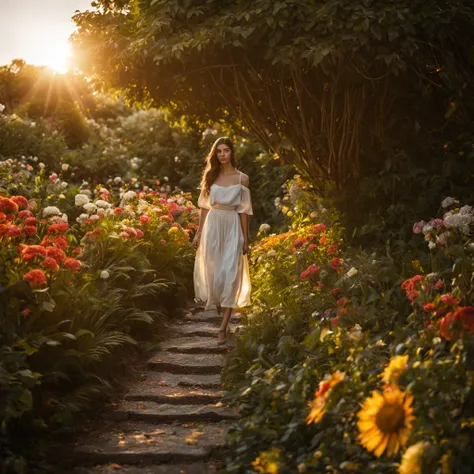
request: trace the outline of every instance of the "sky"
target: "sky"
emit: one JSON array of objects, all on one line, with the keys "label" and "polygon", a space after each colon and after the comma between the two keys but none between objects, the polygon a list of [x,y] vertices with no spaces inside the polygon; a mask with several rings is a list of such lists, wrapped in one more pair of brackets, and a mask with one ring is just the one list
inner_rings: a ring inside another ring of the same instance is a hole
[{"label": "sky", "polygon": [[64,68],[69,53],[68,38],[74,30],[74,24],[71,19],[76,9],[83,11],[90,7],[91,0],[0,0],[0,17],[1,21],[0,34],[0,65],[9,64],[13,59],[22,58],[29,64],[42,65],[47,65],[59,70]]}]

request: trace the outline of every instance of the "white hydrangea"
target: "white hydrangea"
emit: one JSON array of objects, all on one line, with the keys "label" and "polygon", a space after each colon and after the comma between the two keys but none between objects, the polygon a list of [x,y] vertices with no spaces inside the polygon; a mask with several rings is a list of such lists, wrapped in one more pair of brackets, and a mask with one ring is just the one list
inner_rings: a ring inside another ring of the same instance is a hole
[{"label": "white hydrangea", "polygon": [[85,211],[89,214],[92,214],[97,211],[97,207],[94,203],[88,202],[90,203],[86,203],[83,207]]},{"label": "white hydrangea", "polygon": [[109,278],[110,277],[110,273],[106,270],[103,270],[100,275],[100,278],[105,280]]},{"label": "white hydrangea", "polygon": [[89,218],[91,221],[97,221],[101,218],[96,214],[91,215]]},{"label": "white hydrangea", "polygon": [[75,219],[81,225],[85,223],[85,221],[90,217],[87,214],[83,213]]},{"label": "white hydrangea", "polygon": [[61,182],[60,186],[62,189],[66,189],[68,187],[68,183],[63,181],[64,182]]},{"label": "white hydrangea", "polygon": [[180,197],[177,201],[177,204],[181,206],[185,204],[186,203],[186,199],[184,197]]},{"label": "white hydrangea", "polygon": [[48,206],[44,208],[43,213],[43,217],[48,217],[52,216],[61,215],[62,214],[60,210],[57,207],[53,206]]},{"label": "white hydrangea", "polygon": [[62,217],[63,221],[66,223],[68,223],[68,218],[67,214],[63,213],[61,217]]},{"label": "white hydrangea", "polygon": [[114,209],[110,208],[109,208],[105,211],[105,215],[108,216],[113,216],[115,214]]},{"label": "white hydrangea", "polygon": [[126,192],[122,195],[122,201],[125,202],[126,202],[135,198],[136,196],[136,192],[131,190]]},{"label": "white hydrangea", "polygon": [[265,232],[265,233],[270,231],[271,228],[269,224],[265,223],[264,223],[260,225],[258,232],[261,233]]},{"label": "white hydrangea", "polygon": [[100,208],[105,209],[110,207],[110,205],[107,201],[99,199],[100,200],[95,201],[95,205]]},{"label": "white hydrangea", "polygon": [[456,203],[457,202],[455,198],[450,197],[446,197],[441,203],[441,206],[444,208],[446,208]]},{"label": "white hydrangea", "polygon": [[444,215],[443,221],[446,228],[451,229],[459,229],[462,233],[466,234],[470,234],[470,226],[473,222],[473,215],[466,213],[454,213],[451,211]]}]

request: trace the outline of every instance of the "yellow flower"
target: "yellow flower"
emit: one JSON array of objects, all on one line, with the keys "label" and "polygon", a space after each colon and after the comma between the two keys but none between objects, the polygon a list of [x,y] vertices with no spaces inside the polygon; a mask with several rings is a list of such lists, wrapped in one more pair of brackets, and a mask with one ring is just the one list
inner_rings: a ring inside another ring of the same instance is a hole
[{"label": "yellow flower", "polygon": [[251,463],[254,468],[258,472],[269,474],[278,474],[279,470],[280,452],[279,448],[273,448],[270,450],[261,452],[259,456]]},{"label": "yellow flower", "polygon": [[401,463],[399,467],[399,474],[422,474],[422,463],[424,451],[429,445],[429,443],[421,441],[409,447],[405,452],[402,458]]},{"label": "yellow flower", "polygon": [[178,232],[178,228],[176,227],[171,227],[168,231],[168,235],[172,235],[174,233]]},{"label": "yellow flower", "polygon": [[386,450],[389,457],[399,452],[400,448],[405,446],[410,434],[414,418],[412,404],[413,400],[413,396],[401,391],[397,386],[390,386],[381,393],[373,390],[372,397],[366,399],[363,404],[358,414],[359,442],[370,452],[374,452],[375,456],[380,457]]},{"label": "yellow flower", "polygon": [[315,398],[309,405],[311,408],[311,410],[305,421],[309,424],[312,423],[319,423],[323,417],[326,411],[325,407],[327,399],[329,398],[332,388],[345,379],[345,373],[337,371],[331,375],[329,379],[320,382],[319,389],[315,393]]},{"label": "yellow flower", "polygon": [[398,384],[399,379],[402,374],[406,369],[408,361],[408,356],[407,355],[403,356],[397,356],[393,357],[381,376],[383,380],[386,384]]}]

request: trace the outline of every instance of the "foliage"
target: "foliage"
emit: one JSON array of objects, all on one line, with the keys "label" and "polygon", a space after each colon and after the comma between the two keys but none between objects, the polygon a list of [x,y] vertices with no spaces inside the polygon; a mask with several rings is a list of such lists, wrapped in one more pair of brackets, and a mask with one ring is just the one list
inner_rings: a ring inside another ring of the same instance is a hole
[{"label": "foliage", "polygon": [[[227,388],[233,392],[232,401],[243,417],[229,434],[232,456],[227,459],[227,472],[310,473],[327,472],[396,473],[400,454],[405,452],[399,472],[433,472],[468,473],[474,468],[468,454],[473,443],[472,420],[472,357],[474,330],[472,291],[473,254],[471,240],[473,210],[469,206],[458,208],[455,199],[443,201],[443,206],[453,207],[442,218],[415,224],[414,233],[423,232],[429,247],[403,247],[386,256],[351,248],[339,241],[341,230],[337,215],[321,202],[305,201],[305,184],[298,180],[292,184],[294,200],[287,203],[300,209],[288,233],[265,237],[251,249],[255,303],[245,314],[247,322],[229,357],[225,372]],[[313,244],[305,228],[310,221],[314,229],[316,218],[325,241]]]}]

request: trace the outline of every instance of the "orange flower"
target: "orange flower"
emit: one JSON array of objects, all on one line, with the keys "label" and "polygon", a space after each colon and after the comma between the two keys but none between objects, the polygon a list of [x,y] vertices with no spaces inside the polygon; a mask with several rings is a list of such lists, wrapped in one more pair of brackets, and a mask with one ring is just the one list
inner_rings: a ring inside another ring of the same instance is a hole
[{"label": "orange flower", "polygon": [[345,373],[337,371],[333,374],[331,374],[330,378],[321,382],[320,383],[319,388],[315,393],[315,399],[308,405],[312,408],[306,419],[306,424],[314,423],[318,423],[323,417],[326,411],[326,403],[330,395],[332,389],[338,384],[345,379]]},{"label": "orange flower", "polygon": [[34,269],[27,273],[23,276],[23,280],[27,281],[30,285],[31,286],[41,286],[45,285],[47,281],[45,275],[42,270],[36,269]]}]

